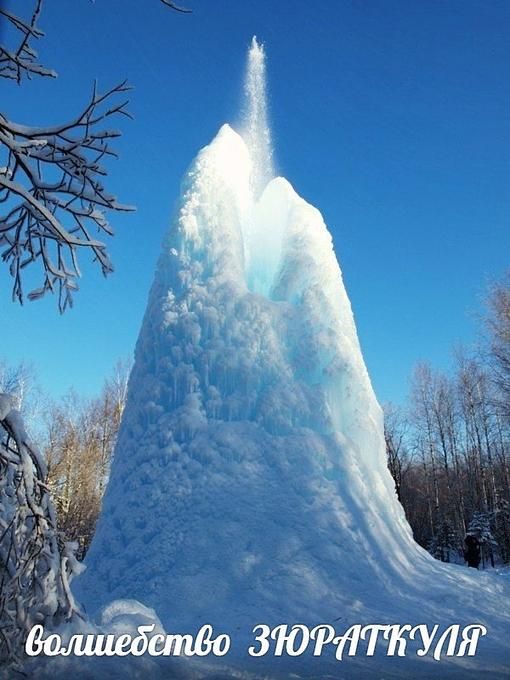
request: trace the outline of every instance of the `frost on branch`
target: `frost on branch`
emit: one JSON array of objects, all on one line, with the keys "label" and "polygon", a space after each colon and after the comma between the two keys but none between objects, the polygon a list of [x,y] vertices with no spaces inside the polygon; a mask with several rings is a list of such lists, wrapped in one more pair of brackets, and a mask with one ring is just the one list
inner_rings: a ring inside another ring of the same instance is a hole
[{"label": "frost on branch", "polygon": [[92,252],[104,275],[113,270],[104,244],[92,235],[92,230],[112,234],[106,214],[110,210],[129,210],[105,189],[102,182],[107,173],[102,163],[105,158],[117,155],[110,147],[111,140],[120,135],[117,131],[103,128],[101,124],[116,114],[127,115],[125,101],[109,106],[113,96],[126,92],[128,87],[125,82],[100,95],[94,87],[89,103],[75,119],[61,125],[42,127],[31,127],[17,124],[0,113],[0,200],[4,207],[0,218],[0,250],[3,261],[8,263],[13,280],[13,297],[22,303],[24,298],[22,279],[23,269],[33,263],[39,263],[43,271],[42,284],[28,294],[28,299],[35,299],[57,288],[59,293],[59,307],[62,312],[72,301],[72,294],[77,288],[76,280],[80,275],[77,256],[79,250],[84,248]]},{"label": "frost on branch", "polygon": [[13,395],[0,393],[0,429],[2,436],[0,443],[0,664],[20,665],[26,636],[33,625],[40,623],[49,628],[81,615],[71,593],[69,585],[72,575],[81,569],[74,556],[74,545],[61,542],[57,532],[54,508],[45,482],[46,467],[40,455],[28,438],[20,413],[12,407]]},{"label": "frost on branch", "polygon": [[[103,180],[107,173],[103,163],[107,158],[117,156],[111,147],[111,140],[120,135],[118,131],[106,128],[104,123],[118,114],[127,116],[126,101],[118,101],[118,97],[130,88],[123,82],[105,93],[98,93],[95,86],[90,99],[84,110],[68,122],[53,126],[28,126],[17,123],[0,111],[0,256],[8,265],[13,280],[12,297],[23,304],[24,298],[22,275],[28,265],[38,263],[42,271],[42,280],[28,295],[29,300],[39,298],[48,291],[58,291],[61,312],[72,303],[72,294],[77,288],[77,279],[80,275],[78,263],[78,250],[85,249],[91,253],[105,275],[113,270],[105,245],[92,232],[112,234],[106,214],[110,211],[129,210],[104,188]],[[31,19],[24,19],[0,7],[0,22],[9,29],[8,35],[16,45],[0,45],[0,77],[21,84],[23,77],[29,78],[36,75],[55,77],[56,73],[40,64],[32,43],[44,34],[37,26],[43,0],[37,0]]]},{"label": "frost on branch", "polygon": [[26,20],[0,7],[0,21],[11,29],[17,39],[14,46],[0,45],[0,76],[14,80],[19,84],[24,76],[29,78],[33,75],[56,77],[56,73],[52,70],[45,67],[38,62],[38,54],[31,43],[45,35],[36,25],[42,8],[42,0],[37,0],[30,19]]},{"label": "frost on branch", "polygon": [[[45,127],[31,127],[15,123],[0,111],[0,256],[8,265],[13,281],[12,298],[23,304],[24,294],[22,275],[26,266],[37,262],[42,270],[42,283],[28,293],[28,299],[36,299],[48,292],[58,290],[60,312],[72,303],[72,294],[77,288],[77,279],[80,275],[77,256],[80,249],[91,251],[105,276],[113,270],[105,245],[95,237],[91,230],[112,235],[107,216],[108,211],[131,210],[129,206],[121,205],[104,187],[102,182],[107,173],[102,161],[115,155],[109,142],[121,133],[101,127],[103,123],[116,114],[127,115],[126,100],[115,105],[116,96],[128,90],[127,83],[123,82],[101,96],[94,88],[89,104],[79,115],[68,123]],[[44,0],[34,0],[31,18],[25,19],[0,6],[0,28],[6,28],[6,44],[0,44],[0,77],[21,84],[23,79],[38,76],[56,77],[56,72],[41,65],[33,45],[45,33],[37,26]],[[160,1],[175,12],[186,13],[192,11],[168,0]]]}]

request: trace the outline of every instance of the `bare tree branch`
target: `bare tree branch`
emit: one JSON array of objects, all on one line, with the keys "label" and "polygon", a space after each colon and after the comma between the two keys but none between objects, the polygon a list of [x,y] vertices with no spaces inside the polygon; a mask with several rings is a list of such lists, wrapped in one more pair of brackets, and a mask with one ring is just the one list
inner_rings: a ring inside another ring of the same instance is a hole
[{"label": "bare tree branch", "polygon": [[187,8],[183,8],[179,6],[178,6],[173,2],[170,0],[161,0],[162,3],[174,10],[183,13],[192,13],[192,10]]}]

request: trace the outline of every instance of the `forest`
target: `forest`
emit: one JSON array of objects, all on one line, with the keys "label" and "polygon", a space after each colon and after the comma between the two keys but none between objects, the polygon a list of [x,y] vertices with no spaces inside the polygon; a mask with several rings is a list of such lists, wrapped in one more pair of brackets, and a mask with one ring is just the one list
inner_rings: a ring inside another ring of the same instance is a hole
[{"label": "forest", "polygon": [[410,392],[406,405],[397,407],[390,404],[385,405],[385,435],[389,468],[395,481],[398,496],[405,510],[416,540],[437,558],[443,561],[463,561],[462,550],[464,536],[469,533],[477,537],[481,545],[482,567],[510,562],[510,483],[509,466],[510,444],[510,276],[490,286],[486,297],[485,312],[479,322],[479,341],[476,348],[470,350],[460,347],[452,348],[453,369],[448,373],[437,370],[428,363],[422,362],[416,366],[410,380]]}]

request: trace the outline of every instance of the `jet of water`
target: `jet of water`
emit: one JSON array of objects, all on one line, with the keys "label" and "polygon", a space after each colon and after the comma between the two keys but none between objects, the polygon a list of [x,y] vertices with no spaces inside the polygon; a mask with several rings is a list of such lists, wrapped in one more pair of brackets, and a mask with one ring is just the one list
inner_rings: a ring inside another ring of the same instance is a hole
[{"label": "jet of water", "polygon": [[274,177],[273,162],[273,155],[270,130],[268,122],[266,84],[265,52],[263,45],[258,43],[255,35],[252,40],[248,55],[244,87],[244,116],[242,134],[249,149],[253,163],[252,172],[252,188],[255,199],[260,195],[268,182]]}]

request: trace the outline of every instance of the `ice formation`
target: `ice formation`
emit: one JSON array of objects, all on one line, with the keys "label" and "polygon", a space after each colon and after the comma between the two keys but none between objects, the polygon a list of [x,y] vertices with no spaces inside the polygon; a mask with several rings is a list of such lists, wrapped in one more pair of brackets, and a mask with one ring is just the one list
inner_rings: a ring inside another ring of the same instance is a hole
[{"label": "ice formation", "polygon": [[[272,176],[270,137],[266,118],[263,49],[253,42],[247,81],[248,106],[243,135],[226,125],[198,155],[185,179],[179,210],[164,243],[137,346],[126,407],[102,513],[77,591],[91,612],[118,598],[135,598],[156,611],[167,631],[194,631],[206,622],[244,642],[255,623],[316,623],[398,622],[404,623],[480,621],[496,610],[503,585],[459,567],[444,568],[414,543],[386,465],[382,415],[364,365],[350,305],[328,231],[319,211],[300,197],[286,179]],[[475,602],[475,586],[485,588],[486,605]],[[326,666],[325,658],[310,666],[317,678]],[[501,656],[500,638],[485,643]],[[236,650],[242,660],[243,644]]]}]

